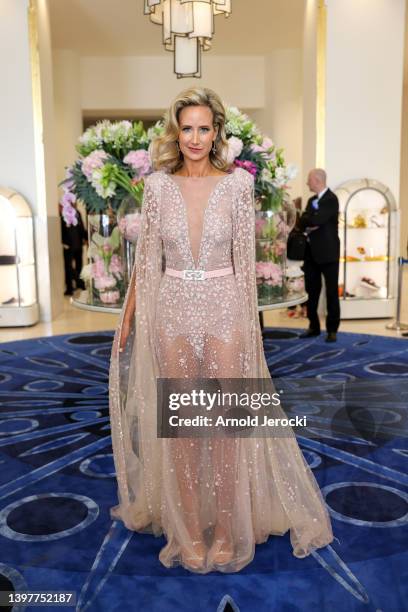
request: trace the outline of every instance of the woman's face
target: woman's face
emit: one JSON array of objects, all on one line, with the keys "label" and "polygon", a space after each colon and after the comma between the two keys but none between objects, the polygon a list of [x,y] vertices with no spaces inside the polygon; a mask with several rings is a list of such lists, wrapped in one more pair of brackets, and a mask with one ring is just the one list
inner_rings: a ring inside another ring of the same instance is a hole
[{"label": "woman's face", "polygon": [[194,161],[199,161],[206,157],[208,158],[218,131],[213,127],[213,114],[210,108],[206,106],[187,106],[180,111],[179,116],[179,123],[180,129],[178,138],[180,150],[184,157]]}]

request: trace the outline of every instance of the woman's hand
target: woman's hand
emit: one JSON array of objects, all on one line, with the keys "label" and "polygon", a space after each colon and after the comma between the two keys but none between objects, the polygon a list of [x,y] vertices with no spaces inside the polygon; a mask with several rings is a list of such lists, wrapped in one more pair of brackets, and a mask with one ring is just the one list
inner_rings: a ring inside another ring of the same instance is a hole
[{"label": "woman's hand", "polygon": [[125,317],[122,323],[121,332],[120,337],[119,352],[123,352],[125,348],[130,332],[131,326],[131,322],[129,318]]},{"label": "woman's hand", "polygon": [[121,331],[119,348],[119,352],[123,352],[125,348],[129,334],[130,334],[132,320],[134,319],[136,307],[136,298],[135,291],[130,290],[128,298],[126,308],[122,323]]}]

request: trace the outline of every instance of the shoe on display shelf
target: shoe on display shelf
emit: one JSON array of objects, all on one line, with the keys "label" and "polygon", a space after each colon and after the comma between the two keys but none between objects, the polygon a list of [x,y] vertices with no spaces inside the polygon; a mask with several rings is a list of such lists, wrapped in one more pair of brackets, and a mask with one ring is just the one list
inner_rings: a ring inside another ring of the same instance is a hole
[{"label": "shoe on display shelf", "polygon": [[361,286],[370,289],[374,291],[379,291],[381,288],[374,280],[368,277],[362,277],[361,282]]}]

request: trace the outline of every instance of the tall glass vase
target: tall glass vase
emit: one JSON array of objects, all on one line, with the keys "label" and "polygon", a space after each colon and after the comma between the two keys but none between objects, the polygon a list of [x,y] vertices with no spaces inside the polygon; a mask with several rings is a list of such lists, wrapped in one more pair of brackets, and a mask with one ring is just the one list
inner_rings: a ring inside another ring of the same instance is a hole
[{"label": "tall glass vase", "polygon": [[117,217],[118,226],[121,236],[121,254],[123,263],[124,277],[126,288],[130,281],[134,262],[137,238],[140,230],[141,220],[141,204],[138,203],[135,198],[129,195],[122,202],[118,210]]},{"label": "tall glass vase", "polygon": [[286,296],[285,280],[286,274],[286,250],[288,233],[287,214],[284,210],[279,211],[256,211],[256,226],[255,230],[256,234],[256,270],[258,297],[258,305],[263,306],[279,302],[284,300]]},{"label": "tall glass vase", "polygon": [[102,213],[88,214],[88,239],[89,243],[88,254],[88,262],[84,277],[88,285],[88,302],[93,305],[109,307],[121,305],[126,289],[121,251],[121,239],[115,212],[109,206]]}]

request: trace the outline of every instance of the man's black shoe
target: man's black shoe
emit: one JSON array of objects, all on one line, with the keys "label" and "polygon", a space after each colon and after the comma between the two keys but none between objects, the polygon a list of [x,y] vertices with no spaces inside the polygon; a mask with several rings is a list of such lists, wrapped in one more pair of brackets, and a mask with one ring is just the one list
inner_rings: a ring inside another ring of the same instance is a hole
[{"label": "man's black shoe", "polygon": [[320,331],[318,330],[308,329],[307,331],[299,335],[299,338],[303,339],[308,338],[315,337],[320,335]]},{"label": "man's black shoe", "polygon": [[325,340],[325,342],[335,342],[337,341],[337,337],[336,332],[329,332],[326,337]]}]

